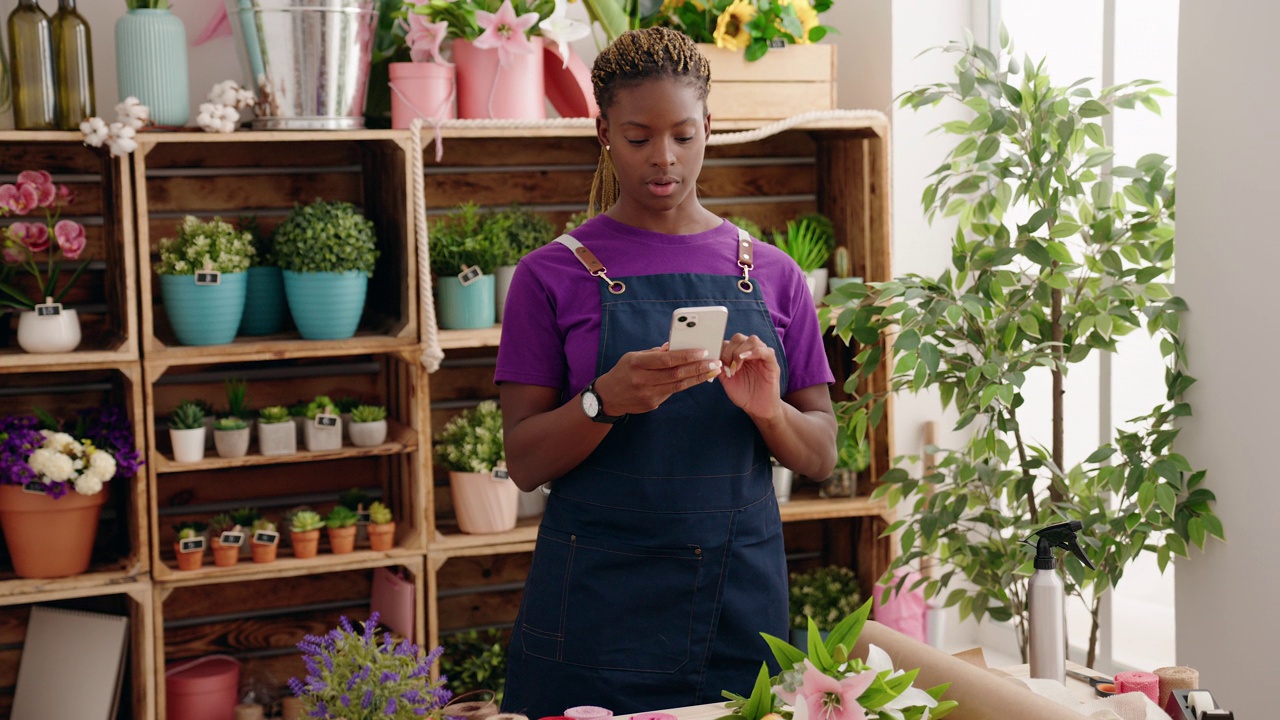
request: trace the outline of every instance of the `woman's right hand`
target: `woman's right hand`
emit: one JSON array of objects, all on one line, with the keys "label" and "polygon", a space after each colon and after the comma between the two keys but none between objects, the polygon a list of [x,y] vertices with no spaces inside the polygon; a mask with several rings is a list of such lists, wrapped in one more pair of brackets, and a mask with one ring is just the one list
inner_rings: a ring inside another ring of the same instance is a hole
[{"label": "woman's right hand", "polygon": [[625,353],[614,367],[596,380],[594,388],[602,400],[604,413],[608,415],[639,414],[654,410],[674,394],[703,382],[708,382],[720,375],[722,364],[719,358],[707,357],[705,351],[697,349],[670,351],[665,343],[662,347]]}]

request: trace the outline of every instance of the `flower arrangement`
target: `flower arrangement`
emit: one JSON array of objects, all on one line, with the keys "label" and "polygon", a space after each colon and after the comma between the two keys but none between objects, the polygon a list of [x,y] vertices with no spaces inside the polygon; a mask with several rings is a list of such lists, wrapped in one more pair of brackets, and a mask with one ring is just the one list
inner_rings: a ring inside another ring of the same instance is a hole
[{"label": "flower arrangement", "polygon": [[116,460],[109,451],[96,447],[92,441],[86,438],[78,440],[68,433],[46,430],[39,430],[40,441],[32,446],[34,435],[24,438],[23,447],[31,447],[29,454],[19,462],[25,464],[25,470],[20,467],[11,470],[11,478],[23,475],[29,478],[23,485],[40,484],[46,494],[55,499],[62,497],[72,488],[78,493],[84,495],[94,495],[102,491],[104,484],[115,477],[117,470]]},{"label": "flower arrangement", "polygon": [[763,634],[781,669],[779,675],[770,678],[766,663],[762,666],[751,694],[748,698],[726,691],[732,720],[762,720],[769,715],[784,720],[935,720],[944,716],[957,706],[957,702],[940,700],[948,685],[922,690],[912,686],[918,671],[895,670],[888,653],[871,644],[865,660],[850,656],[870,613],[871,603],[867,602],[833,628],[824,642],[821,638],[817,624],[809,618],[807,652],[767,634]]},{"label": "flower arrangement", "polygon": [[41,420],[33,416],[0,416],[0,484],[22,486],[39,483],[46,494],[55,499],[62,497],[71,489],[81,494],[92,495],[101,491],[105,483],[116,477],[127,479],[135,477],[141,464],[127,415],[121,408],[109,407],[86,409],[77,414],[76,427],[69,433],[58,430],[56,421],[45,420],[55,428],[40,429]]},{"label": "flower arrangement", "polygon": [[346,617],[340,618],[340,626],[323,636],[307,636],[299,645],[308,674],[304,680],[290,678],[290,688],[310,717],[342,717],[348,720],[407,720],[426,717],[438,719],[443,717],[443,708],[453,695],[444,687],[445,678],[434,681],[430,678],[431,667],[444,650],[440,647],[424,655],[417,646],[405,640],[398,640],[388,631],[379,641],[376,611],[358,632]]},{"label": "flower arrangement", "polygon": [[[107,146],[111,154],[115,156],[128,155],[137,149],[136,133],[151,123],[149,109],[135,97],[130,96],[115,106],[117,117],[115,122],[109,123],[98,117],[87,118],[80,125],[80,129],[84,136],[84,144],[93,147]],[[140,8],[157,7],[167,7],[167,0],[130,0],[131,6],[135,1]]]},{"label": "flower arrangement", "polygon": [[670,27],[685,33],[697,42],[710,43],[727,50],[744,50],[748,61],[758,60],[772,47],[781,44],[808,44],[820,41],[832,28],[820,24],[819,15],[831,8],[834,0],[665,0],[658,12],[647,20],[645,24]]},{"label": "flower arrangement", "polygon": [[412,7],[407,14],[406,42],[415,61],[431,60],[443,63],[439,53],[440,44],[447,38],[472,41],[478,49],[498,49],[501,64],[506,66],[512,54],[532,54],[533,48],[528,41],[530,35],[542,34],[561,44],[586,36],[590,30],[583,24],[568,20],[564,0],[514,0],[450,0],[405,0]]},{"label": "flower arrangement", "polygon": [[450,420],[436,438],[436,452],[438,460],[451,471],[488,473],[501,461],[505,459],[502,414],[496,403],[491,400],[486,400]]},{"label": "flower arrangement", "polygon": [[[58,217],[74,200],[76,195],[65,185],[56,185],[47,171],[27,170],[18,175],[16,183],[0,185],[0,217],[43,214],[43,221],[18,221],[0,231],[0,245],[4,266],[15,270],[21,267],[35,277],[37,297],[33,300],[8,283],[0,283],[0,289],[6,297],[0,299],[0,304],[19,309],[29,310],[42,301],[60,302],[87,267],[87,263],[81,264],[62,287],[58,288],[62,261],[79,259],[86,246],[86,233],[82,224]],[[37,262],[37,256],[47,252],[47,261]]]},{"label": "flower arrangement", "polygon": [[810,616],[827,626],[835,624],[838,620],[856,611],[862,599],[856,576],[848,567],[832,565],[815,569],[805,573],[791,573],[789,580],[789,599],[792,628],[806,629]]},{"label": "flower arrangement", "polygon": [[217,217],[207,222],[193,216],[186,216],[180,226],[177,237],[162,239],[160,245],[160,258],[155,264],[155,272],[160,275],[195,275],[198,271],[211,270],[226,273],[246,272],[256,254],[250,233],[237,230],[229,223]]}]

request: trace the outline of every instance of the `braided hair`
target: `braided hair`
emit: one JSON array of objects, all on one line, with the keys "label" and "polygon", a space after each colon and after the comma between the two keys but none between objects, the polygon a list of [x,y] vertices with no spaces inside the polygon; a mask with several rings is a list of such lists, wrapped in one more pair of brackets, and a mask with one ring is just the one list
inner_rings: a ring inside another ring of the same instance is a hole
[{"label": "braided hair", "polygon": [[[594,95],[602,117],[607,118],[617,90],[654,79],[673,79],[688,83],[695,91],[698,99],[705,104],[710,88],[710,69],[708,61],[698,50],[692,39],[683,33],[666,27],[654,27],[624,32],[597,56],[591,74]],[[611,207],[618,197],[618,185],[615,171],[607,148],[602,148],[589,199],[588,212],[592,216]]]}]

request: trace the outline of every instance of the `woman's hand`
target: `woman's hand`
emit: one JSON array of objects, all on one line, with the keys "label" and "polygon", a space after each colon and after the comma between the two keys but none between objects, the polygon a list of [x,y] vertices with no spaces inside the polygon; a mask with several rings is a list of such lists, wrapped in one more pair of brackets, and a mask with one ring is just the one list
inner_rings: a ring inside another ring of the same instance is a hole
[{"label": "woman's hand", "polygon": [[662,347],[625,353],[613,368],[596,380],[594,388],[602,400],[604,413],[608,415],[639,414],[654,410],[674,394],[698,384],[712,380],[721,373],[722,361],[718,358],[706,358],[703,350],[668,351],[665,343]]},{"label": "woman's hand", "polygon": [[721,382],[729,398],[753,419],[767,421],[776,417],[782,410],[783,401],[780,396],[780,369],[774,349],[765,344],[757,335],[747,336],[737,333],[724,343],[720,358],[724,365]]}]

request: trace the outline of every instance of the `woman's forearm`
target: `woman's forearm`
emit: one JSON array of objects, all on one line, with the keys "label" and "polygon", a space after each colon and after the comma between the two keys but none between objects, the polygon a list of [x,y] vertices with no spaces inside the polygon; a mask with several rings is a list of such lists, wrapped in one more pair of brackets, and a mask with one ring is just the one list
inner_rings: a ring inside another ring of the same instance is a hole
[{"label": "woman's forearm", "polygon": [[799,391],[789,396],[774,416],[767,418],[752,418],[774,457],[783,465],[802,475],[814,478],[827,478],[836,464],[836,423],[826,385],[821,385]]},{"label": "woman's forearm", "polygon": [[[587,458],[609,432],[611,425],[594,422],[585,416],[577,397],[557,407],[530,414],[517,422],[507,424],[504,440],[508,470],[513,480],[522,490],[530,491],[547,482],[563,476]],[[509,405],[534,398],[510,399],[505,385],[503,391],[504,412]],[[558,402],[558,397],[553,397],[553,401]]]}]

